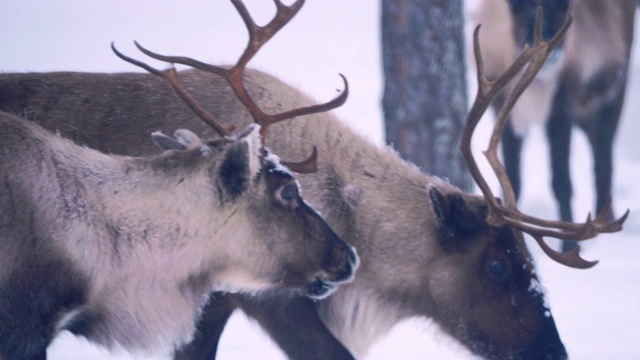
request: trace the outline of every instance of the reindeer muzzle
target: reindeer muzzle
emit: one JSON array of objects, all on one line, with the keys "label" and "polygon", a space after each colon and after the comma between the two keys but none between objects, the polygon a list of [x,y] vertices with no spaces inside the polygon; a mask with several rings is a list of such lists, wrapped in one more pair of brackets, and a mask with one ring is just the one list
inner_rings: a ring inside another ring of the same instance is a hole
[{"label": "reindeer muzzle", "polygon": [[314,280],[306,285],[303,290],[305,295],[313,299],[321,299],[327,297],[332,294],[339,285],[353,280],[355,273],[360,261],[355,249],[341,240],[329,227],[325,225],[325,229],[327,236],[331,238],[332,246],[330,246],[325,257],[324,265],[324,269],[315,275]]},{"label": "reindeer muzzle", "polygon": [[568,359],[568,355],[557,330],[553,317],[550,315],[544,319],[538,336],[533,343],[515,353],[513,360],[564,360]]}]

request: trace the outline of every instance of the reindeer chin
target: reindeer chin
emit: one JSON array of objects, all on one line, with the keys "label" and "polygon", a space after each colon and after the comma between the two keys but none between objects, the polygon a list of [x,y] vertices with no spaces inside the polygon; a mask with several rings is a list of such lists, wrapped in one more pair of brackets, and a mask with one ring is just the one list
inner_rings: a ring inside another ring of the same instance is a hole
[{"label": "reindeer chin", "polygon": [[316,277],[313,281],[309,283],[303,288],[302,292],[305,296],[310,298],[314,300],[320,300],[325,298],[331,295],[338,287],[338,283],[321,279],[320,277]]}]

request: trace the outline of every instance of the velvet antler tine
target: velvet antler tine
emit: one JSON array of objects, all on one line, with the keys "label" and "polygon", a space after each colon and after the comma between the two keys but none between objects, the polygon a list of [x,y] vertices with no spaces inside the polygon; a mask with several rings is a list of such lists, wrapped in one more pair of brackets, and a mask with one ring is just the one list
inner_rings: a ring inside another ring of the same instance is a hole
[{"label": "velvet antler tine", "polygon": [[550,258],[555,261],[563,265],[574,268],[581,269],[587,269],[592,267],[596,265],[599,261],[588,261],[579,256],[580,248],[578,245],[572,250],[568,252],[559,252],[554,250],[548,246],[542,237],[535,235],[537,236],[532,236],[542,249],[545,254]]},{"label": "velvet antler tine", "polygon": [[[244,107],[248,110],[255,122],[261,125],[260,133],[264,139],[268,127],[277,122],[301,116],[328,111],[343,105],[349,95],[348,83],[345,77],[340,74],[344,83],[344,91],[334,99],[323,104],[314,105],[290,110],[271,115],[265,113],[251,97],[244,84],[244,75],[247,64],[262,47],[297,14],[304,4],[304,0],[299,0],[292,4],[287,6],[279,0],[274,0],[277,11],[273,19],[264,26],[258,26],[251,16],[245,4],[240,0],[230,0],[243,21],[249,33],[249,41],[244,51],[234,66],[227,68],[212,65],[187,57],[162,55],[149,50],[135,42],[136,47],[144,54],[154,59],[174,64],[179,64],[188,66],[223,77],[229,84],[232,90]],[[169,70],[163,71],[155,69],[144,63],[121,54],[112,46],[115,53],[124,60],[127,61],[167,80],[182,99],[194,112],[223,136],[228,136],[233,130],[232,125],[223,125],[218,122],[196,101],[189,94],[180,82],[177,71],[172,66]],[[299,163],[291,162],[282,162],[294,171],[304,173],[314,172],[317,168],[317,150],[315,146],[312,155],[306,160]]]},{"label": "velvet antler tine", "polygon": [[246,65],[266,42],[272,37],[294,17],[304,4],[304,0],[299,0],[294,4],[287,6],[282,3],[278,0],[274,1],[277,9],[277,14],[268,24],[263,27],[259,27],[255,22],[251,16],[243,2],[239,0],[230,0],[241,17],[249,33],[249,41],[245,50],[235,66],[243,69]]},{"label": "velvet antler tine", "polygon": [[[163,71],[154,68],[145,63],[127,56],[120,52],[116,49],[114,43],[110,44],[115,54],[122,59],[132,64],[142,68],[151,73],[167,80],[169,83],[180,97],[198,116],[215,130],[221,136],[229,136],[236,126],[232,125],[226,125],[219,122],[202,107],[198,102],[193,99],[179,81],[176,70],[173,66],[167,70]],[[136,42],[133,43],[142,51],[145,52],[146,50]]]},{"label": "velvet antler tine", "polygon": [[[561,40],[571,24],[570,16],[554,37],[548,41],[543,40],[541,32],[542,13],[539,9],[537,14],[535,40],[534,48],[525,47],[519,57],[511,64],[509,68],[494,81],[490,81],[485,77],[481,51],[478,39],[479,27],[474,31],[474,52],[476,59],[478,82],[478,93],[467,117],[460,147],[470,172],[483,194],[488,205],[487,223],[496,227],[509,226],[517,233],[523,232],[531,235],[550,258],[564,265],[576,268],[590,268],[598,262],[584,260],[579,254],[579,248],[567,253],[556,252],[546,244],[543,237],[551,237],[559,239],[580,241],[590,239],[601,233],[620,231],[629,211],[619,219],[608,224],[605,219],[610,207],[609,203],[593,220],[589,214],[585,223],[576,223],[546,220],[524,214],[518,210],[514,193],[508,177],[497,155],[497,150],[509,113],[522,93],[526,89],[542,67],[554,48]],[[519,78],[512,87],[501,110],[496,117],[496,121],[488,148],[484,153],[500,183],[505,199],[504,205],[497,200],[479,170],[471,152],[471,137],[478,122],[498,92],[502,91],[520,73]]]},{"label": "velvet antler tine", "polygon": [[339,74],[343,81],[344,85],[344,90],[335,98],[325,103],[313,105],[284,112],[270,116],[269,125],[273,124],[277,122],[300,116],[326,112],[339,107],[345,103],[348,97],[349,93],[348,81],[344,75]]},{"label": "velvet antler tine", "polygon": [[125,55],[118,50],[117,49],[112,41],[111,46],[112,51],[121,59],[134,65],[144,69],[148,72],[159,76],[164,77],[163,71],[154,68],[145,63],[138,60]]},{"label": "velvet antler tine", "polygon": [[304,174],[315,173],[317,170],[317,158],[318,154],[316,145],[314,146],[310,157],[303,161],[299,162],[294,162],[282,161],[282,164],[289,168],[291,170],[297,173]]},{"label": "velvet antler tine", "polygon": [[141,45],[136,41],[134,41],[135,46],[143,53],[151,58],[173,64],[179,64],[189,66],[201,70],[208,72],[214,73],[218,75],[224,76],[228,71],[227,69],[201,62],[197,60],[191,58],[180,56],[172,56],[162,55],[154,52],[147,49]]}]

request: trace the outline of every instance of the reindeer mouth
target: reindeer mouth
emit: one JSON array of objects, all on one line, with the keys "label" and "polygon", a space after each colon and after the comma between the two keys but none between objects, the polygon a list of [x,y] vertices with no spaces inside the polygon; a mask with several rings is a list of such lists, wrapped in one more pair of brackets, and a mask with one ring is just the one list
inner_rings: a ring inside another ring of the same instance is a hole
[{"label": "reindeer mouth", "polygon": [[317,274],[314,279],[305,286],[304,286],[302,291],[305,296],[315,300],[324,299],[333,293],[339,285],[350,282],[354,279],[355,272],[359,266],[360,262],[359,258],[354,248],[349,246],[345,254],[347,262],[337,269],[335,267],[330,270],[326,270]]},{"label": "reindeer mouth", "polygon": [[323,279],[317,276],[312,282],[307,284],[303,289],[304,295],[314,300],[318,300],[323,299],[327,297],[333,293],[338,287],[338,283],[332,281],[328,281]]}]

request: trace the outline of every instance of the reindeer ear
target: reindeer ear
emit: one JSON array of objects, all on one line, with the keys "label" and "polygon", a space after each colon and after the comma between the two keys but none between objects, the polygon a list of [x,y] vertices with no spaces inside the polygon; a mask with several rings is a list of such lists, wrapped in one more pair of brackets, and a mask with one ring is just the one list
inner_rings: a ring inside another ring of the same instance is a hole
[{"label": "reindeer ear", "polygon": [[166,135],[159,131],[156,131],[151,134],[154,143],[158,146],[163,150],[183,150],[187,148],[185,145],[174,139]]},{"label": "reindeer ear", "polygon": [[187,147],[191,149],[199,147],[202,145],[202,140],[196,134],[191,131],[187,129],[179,129],[174,132],[174,136],[176,140]]},{"label": "reindeer ear", "polygon": [[161,149],[166,150],[178,150],[193,149],[202,146],[202,141],[196,134],[189,130],[185,129],[179,129],[174,132],[175,139],[168,136],[159,131],[153,132],[151,136],[154,141]]},{"label": "reindeer ear", "polygon": [[241,132],[239,136],[237,141],[246,143],[248,148],[249,164],[249,171],[252,177],[258,174],[261,168],[261,160],[262,139],[260,133],[261,126],[257,124],[251,124]]},{"label": "reindeer ear", "polygon": [[224,153],[222,161],[218,169],[218,178],[223,187],[226,195],[232,200],[240,196],[248,187],[251,177],[249,170],[249,153],[247,144],[244,142],[233,142]]},{"label": "reindeer ear", "polygon": [[439,241],[443,248],[451,250],[455,249],[463,243],[482,228],[484,214],[479,207],[468,203],[466,199],[461,194],[456,192],[444,194],[434,186],[429,186],[428,191],[436,218],[438,224],[437,228]]},{"label": "reindeer ear", "polygon": [[224,153],[221,164],[218,168],[218,177],[228,197],[232,200],[241,195],[248,187],[250,182],[259,172],[261,163],[260,156],[261,140],[259,132],[259,126],[251,126],[251,129],[246,129],[235,142],[231,143]]}]

